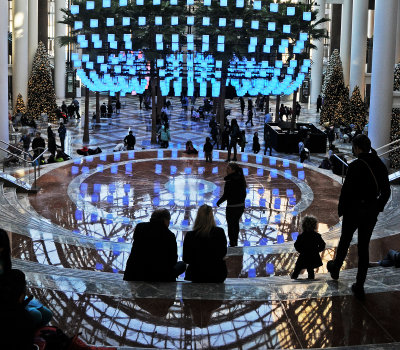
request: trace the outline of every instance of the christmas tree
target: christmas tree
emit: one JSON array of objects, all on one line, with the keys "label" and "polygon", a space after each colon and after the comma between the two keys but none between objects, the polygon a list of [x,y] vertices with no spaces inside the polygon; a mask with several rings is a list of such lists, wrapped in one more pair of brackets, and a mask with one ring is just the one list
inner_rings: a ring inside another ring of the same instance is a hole
[{"label": "christmas tree", "polygon": [[395,65],[394,78],[394,91],[400,91],[400,63],[399,63]]},{"label": "christmas tree", "polygon": [[347,125],[350,124],[350,105],[348,88],[345,87],[344,82],[342,64],[338,50],[334,50],[329,60],[323,87],[324,103],[321,110],[320,117],[320,124],[327,124],[331,125],[338,124],[343,124]]},{"label": "christmas tree", "polygon": [[[400,109],[397,108],[392,109],[391,132],[391,142],[400,139]],[[396,168],[400,168],[400,150],[397,150],[390,153],[391,167]],[[400,63],[395,65],[394,78],[394,91],[400,91]],[[400,146],[400,144],[398,143],[391,148],[394,148]]]},{"label": "christmas tree", "polygon": [[33,61],[32,70],[28,84],[28,113],[37,119],[42,113],[46,113],[51,119],[55,119],[55,111],[57,107],[55,91],[50,70],[50,64],[46,48],[42,42],[40,42]]},{"label": "christmas tree", "polygon": [[26,109],[25,104],[23,100],[23,98],[21,94],[18,94],[16,102],[14,109],[14,115],[18,113],[19,112],[23,114],[26,113]]},{"label": "christmas tree", "polygon": [[367,122],[367,109],[366,105],[362,99],[359,87],[355,85],[350,101],[350,124],[355,124],[356,128],[362,130],[366,124]]},{"label": "christmas tree", "polygon": [[321,93],[322,97],[326,97],[328,84],[330,81],[334,67],[342,67],[342,65],[339,52],[338,50],[334,50],[330,56],[328,64],[324,73],[324,79],[322,87],[322,91]]}]

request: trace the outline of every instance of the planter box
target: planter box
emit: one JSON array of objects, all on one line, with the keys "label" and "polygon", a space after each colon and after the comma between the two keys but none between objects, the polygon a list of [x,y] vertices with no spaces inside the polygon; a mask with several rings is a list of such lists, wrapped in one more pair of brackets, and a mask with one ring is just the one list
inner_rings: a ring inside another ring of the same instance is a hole
[{"label": "planter box", "polygon": [[297,123],[293,133],[290,132],[290,123],[270,123],[265,127],[270,130],[272,147],[278,152],[289,153],[298,153],[298,145],[301,140],[306,140],[305,143],[311,153],[325,153],[327,145],[327,135],[312,124],[302,123]]}]

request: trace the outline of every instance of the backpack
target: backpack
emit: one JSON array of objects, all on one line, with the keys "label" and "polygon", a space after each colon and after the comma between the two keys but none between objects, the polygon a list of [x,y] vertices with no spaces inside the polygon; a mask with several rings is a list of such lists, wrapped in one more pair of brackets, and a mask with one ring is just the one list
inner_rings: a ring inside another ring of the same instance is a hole
[{"label": "backpack", "polygon": [[[56,327],[47,326],[47,327],[40,328],[36,334],[36,338],[35,343],[45,350],[68,350],[71,344],[72,339],[65,334],[62,330]],[[44,348],[42,347],[44,344]]]}]

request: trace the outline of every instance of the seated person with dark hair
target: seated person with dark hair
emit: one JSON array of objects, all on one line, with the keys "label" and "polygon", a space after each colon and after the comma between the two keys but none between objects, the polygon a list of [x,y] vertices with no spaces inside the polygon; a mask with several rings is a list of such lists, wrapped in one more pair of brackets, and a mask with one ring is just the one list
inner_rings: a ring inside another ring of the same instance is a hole
[{"label": "seated person with dark hair", "polygon": [[27,301],[24,301],[26,289],[26,282],[24,273],[19,270],[11,270],[0,278],[0,349],[32,350],[35,327],[34,322],[29,313],[25,308]]},{"label": "seated person with dark hair", "polygon": [[128,259],[124,276],[124,280],[129,281],[148,281],[171,282],[175,281],[177,277],[185,271],[187,265],[183,262],[178,262],[177,247],[175,235],[168,229],[171,216],[167,209],[161,209],[153,212],[149,222],[145,223],[139,223],[135,228],[131,253]]},{"label": "seated person with dark hair", "polygon": [[194,148],[192,141],[190,141],[190,140],[186,142],[186,148],[185,153],[188,154],[198,154],[198,152],[196,148]]}]

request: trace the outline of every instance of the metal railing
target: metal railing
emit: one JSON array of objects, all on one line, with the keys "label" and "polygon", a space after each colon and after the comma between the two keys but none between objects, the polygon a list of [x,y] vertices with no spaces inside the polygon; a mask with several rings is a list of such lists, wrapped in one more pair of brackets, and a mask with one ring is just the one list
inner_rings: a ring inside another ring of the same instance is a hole
[{"label": "metal railing", "polygon": [[[48,148],[44,148],[40,147],[34,150],[43,150],[37,157],[33,159],[30,153],[22,150],[16,146],[8,143],[0,139],[0,144],[6,145],[9,147],[5,148],[0,146],[0,151],[2,151],[25,164],[26,169],[24,171],[28,178],[24,178],[25,182],[31,185],[32,189],[35,189],[38,176],[40,176],[41,163],[40,160],[43,156],[48,150]],[[18,151],[18,154],[14,153],[9,149],[7,149],[11,147]],[[3,161],[3,173],[5,170],[5,166],[6,158]],[[33,178],[31,181],[31,176],[33,173]],[[28,156],[26,157],[20,157],[23,156]],[[29,157],[30,159],[26,159]]]},{"label": "metal railing", "polygon": [[[393,145],[400,143],[400,139],[398,140],[396,140],[384,145],[379,147],[375,149],[377,152],[380,150],[384,149]],[[333,154],[342,164],[342,184],[343,182],[344,167],[346,166],[347,167],[350,165],[349,164],[343,161],[337,154]],[[379,154],[378,152],[378,158],[379,157],[381,157],[394,151],[400,149],[400,145],[396,147],[395,147],[384,152]],[[339,153],[339,155],[347,156],[353,158],[353,160],[357,158],[351,153]]]}]

